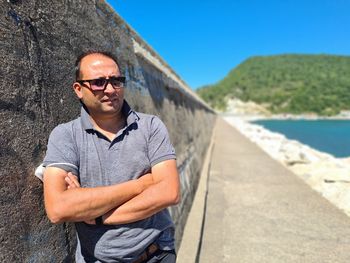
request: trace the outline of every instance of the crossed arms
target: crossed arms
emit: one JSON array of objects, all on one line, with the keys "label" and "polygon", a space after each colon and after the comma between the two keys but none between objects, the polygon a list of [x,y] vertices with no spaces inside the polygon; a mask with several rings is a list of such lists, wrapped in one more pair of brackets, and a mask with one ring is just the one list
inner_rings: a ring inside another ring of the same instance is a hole
[{"label": "crossed arms", "polygon": [[[142,176],[138,179],[129,181],[119,184],[104,187],[86,188],[81,188],[67,172],[59,168],[49,167],[45,170],[44,177],[44,196],[46,212],[49,218],[52,223],[90,221],[102,215],[104,224],[121,224],[134,222],[148,217],[171,205],[177,204],[180,199],[180,187],[178,174],[175,160],[168,160],[159,163],[153,166],[150,173]],[[67,183],[72,186],[67,188]]]}]

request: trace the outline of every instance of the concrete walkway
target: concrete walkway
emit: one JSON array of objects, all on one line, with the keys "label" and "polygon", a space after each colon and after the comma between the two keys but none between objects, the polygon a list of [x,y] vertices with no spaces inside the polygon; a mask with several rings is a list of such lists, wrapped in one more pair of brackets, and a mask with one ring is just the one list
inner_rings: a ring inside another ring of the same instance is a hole
[{"label": "concrete walkway", "polygon": [[[219,119],[216,124],[212,154],[209,159],[210,165],[202,178],[197,193],[202,198],[196,197],[186,226],[185,233],[178,254],[178,262],[201,262],[205,263],[228,262],[283,262],[328,263],[345,262],[350,262],[350,218],[313,190],[300,179],[270,157],[223,120]],[[203,215],[203,220],[198,219],[198,215]],[[207,195],[202,194],[207,191]]]}]

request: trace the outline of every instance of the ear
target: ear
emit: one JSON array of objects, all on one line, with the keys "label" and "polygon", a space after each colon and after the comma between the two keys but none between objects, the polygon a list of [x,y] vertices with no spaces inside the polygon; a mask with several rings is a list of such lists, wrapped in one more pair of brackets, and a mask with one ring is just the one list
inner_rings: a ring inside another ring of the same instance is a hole
[{"label": "ear", "polygon": [[77,83],[79,82],[74,82],[73,87],[74,91],[79,99],[82,99],[83,95],[82,92],[82,88],[81,84]]}]

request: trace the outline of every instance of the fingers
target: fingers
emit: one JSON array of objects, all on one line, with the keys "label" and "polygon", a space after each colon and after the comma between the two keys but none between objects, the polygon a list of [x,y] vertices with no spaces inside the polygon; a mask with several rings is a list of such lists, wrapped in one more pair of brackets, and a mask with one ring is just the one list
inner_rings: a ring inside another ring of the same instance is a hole
[{"label": "fingers", "polygon": [[72,180],[67,176],[66,175],[65,180],[67,184],[67,189],[77,188],[76,187],[76,186]]},{"label": "fingers", "polygon": [[78,182],[78,177],[74,175],[70,172],[69,172],[65,178],[65,180],[67,184],[67,189],[71,189],[80,187],[79,180]]},{"label": "fingers", "polygon": [[75,185],[76,187],[80,187],[80,182],[79,184],[78,178],[77,176],[70,172],[69,171],[68,176]]}]

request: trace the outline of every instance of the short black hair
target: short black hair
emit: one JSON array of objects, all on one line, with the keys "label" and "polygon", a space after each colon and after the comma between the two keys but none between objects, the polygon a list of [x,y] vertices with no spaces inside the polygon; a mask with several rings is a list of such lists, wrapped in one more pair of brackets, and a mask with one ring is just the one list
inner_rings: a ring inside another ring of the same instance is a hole
[{"label": "short black hair", "polygon": [[99,50],[87,50],[89,51],[85,51],[78,56],[75,62],[75,69],[74,67],[75,73],[75,80],[79,80],[80,78],[80,72],[81,62],[83,58],[89,55],[94,54],[99,54],[103,56],[111,58],[117,65],[119,69],[120,70],[121,70],[119,64],[117,60],[117,58],[112,52]]}]

